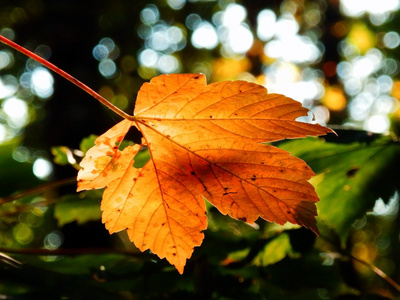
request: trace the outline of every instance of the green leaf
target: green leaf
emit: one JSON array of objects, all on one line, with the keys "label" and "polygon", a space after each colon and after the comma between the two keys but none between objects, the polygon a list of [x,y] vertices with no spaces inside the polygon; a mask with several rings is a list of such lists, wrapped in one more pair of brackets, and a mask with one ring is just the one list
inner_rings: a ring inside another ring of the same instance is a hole
[{"label": "green leaf", "polygon": [[76,162],[74,158],[73,159],[73,155],[72,150],[65,146],[57,146],[51,148],[51,152],[54,157],[53,161],[57,164],[62,165],[75,164]]},{"label": "green leaf", "polygon": [[400,143],[387,136],[382,136],[370,141],[365,141],[350,143],[338,143],[326,142],[321,139],[310,138],[302,140],[295,140],[283,143],[279,147],[305,160],[317,175],[310,181],[314,185],[321,201],[317,205],[319,213],[318,222],[324,222],[327,226],[333,228],[343,240],[354,221],[362,216],[373,208],[376,200],[380,198],[387,202],[393,195],[395,191],[400,189],[400,167]]},{"label": "green leaf", "polygon": [[247,247],[247,248],[235,251],[234,251],[230,253],[229,254],[227,258],[228,261],[240,261],[246,258],[248,255],[251,249]]},{"label": "green leaf", "polygon": [[83,139],[82,140],[80,144],[80,150],[84,153],[86,153],[89,149],[95,145],[94,141],[95,141],[98,136],[93,134],[91,134],[91,135]]},{"label": "green leaf", "polygon": [[150,158],[150,153],[147,147],[142,147],[139,152],[135,155],[134,160],[134,164],[132,165],[136,168],[142,168],[147,162]]},{"label": "green leaf", "polygon": [[254,258],[253,263],[258,266],[265,266],[273,264],[278,262],[285,258],[288,254],[292,254],[293,252],[290,242],[289,234],[285,233],[282,233],[267,244],[261,252]]},{"label": "green leaf", "polygon": [[57,220],[60,227],[64,225],[75,221],[79,224],[83,224],[90,221],[96,221],[101,219],[100,203],[100,199],[96,197],[86,197],[82,199],[77,196],[79,195],[68,195],[63,197],[63,201],[58,202],[55,206],[54,216]]}]

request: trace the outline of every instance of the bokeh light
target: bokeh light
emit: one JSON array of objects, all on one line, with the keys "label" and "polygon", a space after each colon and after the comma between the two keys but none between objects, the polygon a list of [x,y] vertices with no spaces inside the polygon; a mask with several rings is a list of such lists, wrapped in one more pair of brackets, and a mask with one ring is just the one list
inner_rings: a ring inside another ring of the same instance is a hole
[{"label": "bokeh light", "polygon": [[101,60],[98,67],[101,74],[102,75],[107,78],[109,78],[113,76],[116,73],[117,69],[115,64],[114,61],[108,58]]},{"label": "bokeh light", "polygon": [[265,41],[269,40],[270,39],[274,36],[275,32],[276,20],[276,16],[274,12],[272,10],[268,9],[263,9],[265,10],[260,11],[257,17],[257,35],[260,40]]},{"label": "bokeh light", "polygon": [[48,160],[43,158],[38,158],[34,161],[33,166],[33,174],[38,178],[43,180],[50,179],[48,178],[52,175],[53,169],[52,163]]},{"label": "bokeh light", "polygon": [[18,88],[18,81],[14,76],[10,75],[6,75],[1,77],[0,78],[0,98],[2,99],[6,99],[14,95],[16,92]]},{"label": "bokeh light", "polygon": [[[25,127],[34,119],[35,111],[41,108],[41,104],[36,103],[32,99],[35,97],[40,100],[46,100],[52,97],[54,80],[52,74],[38,63],[31,59],[27,59],[25,66],[18,78],[13,75],[6,73],[6,70],[12,67],[15,62],[14,53],[8,50],[0,51],[0,69],[5,72],[0,75],[0,120],[2,124],[0,124],[0,145],[14,139],[17,136],[22,135]],[[39,55],[47,59],[51,56],[51,51],[49,47],[45,45],[38,45],[34,51]],[[1,34],[13,38],[14,34],[12,30],[6,28],[1,30]]]},{"label": "bokeh light", "polygon": [[30,226],[29,226],[25,223],[18,223],[13,229],[13,233],[16,241],[20,244],[22,245],[26,245],[30,244],[33,240],[35,236],[33,231]]},{"label": "bokeh light", "polygon": [[[169,24],[161,19],[161,16],[158,7],[154,4],[149,4],[140,12],[142,24],[139,27],[138,34],[144,41],[144,47],[139,51],[137,56],[139,65],[138,73],[143,78],[148,79],[156,75],[158,73],[177,73],[181,68],[181,63],[179,58],[173,54],[183,49],[186,45],[186,37],[180,24]],[[169,1],[168,3],[172,9],[177,10],[183,7],[186,1]],[[201,38],[201,37],[195,37],[195,40]]]},{"label": "bokeh light", "polygon": [[103,37],[99,42],[93,49],[92,52],[93,57],[99,62],[98,69],[101,75],[106,78],[113,78],[116,74],[118,70],[114,60],[118,58],[119,54],[119,48],[117,47],[112,39],[108,37]]},{"label": "bokeh light", "polygon": [[[290,61],[296,63],[312,63],[318,60],[321,56],[321,52],[308,37],[301,37],[296,35],[292,37],[274,40],[266,44],[265,48],[265,52],[267,56],[277,59],[281,59],[286,61]],[[293,51],[294,48],[297,51]]]},{"label": "bokeh light", "polygon": [[21,128],[27,123],[28,119],[28,107],[25,101],[22,100],[15,97],[11,98],[9,98],[3,102],[2,107],[2,108],[6,115],[8,119],[8,122],[12,127]]},{"label": "bokeh light", "polygon": [[13,63],[13,55],[8,51],[0,51],[0,70],[3,69],[4,69],[12,65]]},{"label": "bokeh light", "polygon": [[400,38],[399,33],[393,31],[389,31],[391,32],[388,32],[384,35],[383,40],[384,45],[388,48],[391,49],[397,48],[400,44]]},{"label": "bokeh light", "polygon": [[109,52],[106,46],[101,44],[97,44],[93,49],[93,55],[96,60],[100,61],[108,57]]},{"label": "bokeh light", "polygon": [[158,61],[158,69],[163,73],[172,73],[179,68],[179,63],[177,59],[174,56],[165,54],[161,56]]},{"label": "bokeh light", "polygon": [[252,45],[254,40],[253,35],[248,26],[246,22],[247,12],[245,8],[241,5],[232,3],[228,5],[221,15],[221,19],[217,29],[219,38],[221,41],[223,47],[222,54],[226,56],[233,56],[237,54],[242,54],[249,50]]},{"label": "bokeh light", "polygon": [[141,21],[145,24],[149,25],[154,24],[158,21],[160,16],[159,11],[156,5],[152,4],[150,4],[147,6],[141,11],[140,16]]},{"label": "bokeh light", "polygon": [[180,9],[185,5],[186,1],[187,0],[167,0],[168,5],[173,9],[175,10],[179,10]]},{"label": "bokeh light", "polygon": [[218,38],[217,33],[215,29],[210,23],[206,21],[203,21],[197,25],[195,29],[192,36],[191,41],[194,47],[199,48],[209,49],[214,49],[218,44]]},{"label": "bokeh light", "polygon": [[345,95],[344,94],[342,89],[338,87],[333,86],[325,89],[325,93],[323,97],[322,102],[328,109],[336,112],[337,111],[341,111],[345,109],[347,105],[347,100]]},{"label": "bokeh light", "polygon": [[43,243],[45,248],[49,250],[54,250],[58,248],[62,245],[64,239],[63,235],[60,231],[56,230],[54,230],[45,236],[44,241]]},{"label": "bokeh light", "polygon": [[31,75],[31,83],[32,89],[35,94],[41,98],[49,98],[53,93],[53,85],[54,81],[53,77],[49,71],[45,68],[41,67],[37,67],[39,68],[34,69]]},{"label": "bokeh light", "polygon": [[369,14],[372,16],[371,21],[377,25],[383,24],[389,18],[389,13],[398,10],[400,6],[400,0],[382,0],[378,1],[372,0],[341,0],[340,2],[342,11],[345,15],[353,17],[360,17],[365,14]]}]

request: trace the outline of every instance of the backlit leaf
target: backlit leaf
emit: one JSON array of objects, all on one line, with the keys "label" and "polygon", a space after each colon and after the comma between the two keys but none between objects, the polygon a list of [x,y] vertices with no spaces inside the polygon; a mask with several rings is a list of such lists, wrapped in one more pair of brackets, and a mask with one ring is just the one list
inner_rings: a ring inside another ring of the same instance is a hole
[{"label": "backlit leaf", "polygon": [[[81,164],[82,168],[78,175],[78,190],[107,187],[104,193],[101,207],[103,211],[103,221],[110,233],[126,229],[130,238],[141,251],[149,249],[161,258],[165,258],[182,273],[187,259],[191,257],[194,247],[200,245],[204,237],[203,232],[207,226],[203,196],[223,213],[237,219],[252,223],[259,217],[280,224],[288,222],[304,226],[318,233],[315,219],[317,196],[313,187],[308,181],[315,174],[303,161],[278,148],[260,143],[290,138],[321,135],[332,131],[319,125],[296,122],[296,118],[307,115],[308,110],[298,102],[279,94],[269,94],[263,86],[243,81],[223,82],[206,85],[205,76],[198,74],[162,75],[144,84],[139,92],[135,108],[134,121],[124,120],[96,139],[96,145],[88,151]],[[131,125],[136,127],[143,134],[142,145],[127,146],[122,152],[118,147]],[[135,157],[140,158],[139,152],[147,150],[151,159],[141,168],[137,168]]]},{"label": "backlit leaf", "polygon": [[[399,178],[400,174],[398,166],[400,162],[400,143],[388,136],[383,136],[376,139],[349,143],[337,143],[327,142],[317,139],[300,140],[283,143],[280,147],[304,159],[318,175],[314,177],[312,181],[321,200],[317,205],[319,213],[318,220],[332,228],[344,239],[355,220],[363,217],[367,211],[371,211],[377,199],[381,198],[387,203],[394,194],[396,190],[400,190]],[[358,136],[354,132],[351,136]],[[359,136],[364,132],[360,131]]]}]

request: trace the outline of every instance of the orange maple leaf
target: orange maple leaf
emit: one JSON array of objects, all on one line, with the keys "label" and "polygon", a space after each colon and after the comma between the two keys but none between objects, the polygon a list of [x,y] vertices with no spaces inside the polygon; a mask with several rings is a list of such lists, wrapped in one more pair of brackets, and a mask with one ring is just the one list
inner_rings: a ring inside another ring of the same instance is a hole
[{"label": "orange maple leaf", "polygon": [[[305,162],[276,147],[262,143],[291,138],[322,135],[333,130],[319,125],[297,122],[296,118],[306,115],[308,111],[298,102],[279,94],[269,94],[263,86],[243,81],[221,82],[207,85],[205,76],[200,74],[161,75],[144,84],[138,94],[133,121],[124,120],[99,137],[82,161],[78,177],[78,191],[106,187],[101,206],[103,213],[102,219],[110,233],[126,229],[130,239],[142,251],[149,249],[161,258],[166,258],[181,273],[194,248],[202,243],[207,223],[204,197],[223,213],[237,219],[252,223],[259,217],[280,224],[289,222],[307,227],[318,234],[315,217],[317,213],[315,203],[319,200],[312,185],[308,181],[314,174]],[[122,152],[117,148],[132,125],[136,126],[143,135],[143,144],[126,147]],[[142,168],[134,168],[135,156],[144,147],[148,148],[151,158]]]}]

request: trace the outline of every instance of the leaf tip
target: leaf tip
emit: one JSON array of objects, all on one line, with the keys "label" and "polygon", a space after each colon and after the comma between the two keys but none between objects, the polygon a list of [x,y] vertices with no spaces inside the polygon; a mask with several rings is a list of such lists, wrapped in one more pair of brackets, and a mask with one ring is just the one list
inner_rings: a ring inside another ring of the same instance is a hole
[{"label": "leaf tip", "polygon": [[183,275],[184,270],[184,266],[176,266],[175,264],[175,267],[180,275]]},{"label": "leaf tip", "polygon": [[320,234],[317,226],[315,225],[316,226],[312,226],[314,227],[309,229],[314,232],[317,236],[318,238],[320,235]]}]

